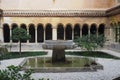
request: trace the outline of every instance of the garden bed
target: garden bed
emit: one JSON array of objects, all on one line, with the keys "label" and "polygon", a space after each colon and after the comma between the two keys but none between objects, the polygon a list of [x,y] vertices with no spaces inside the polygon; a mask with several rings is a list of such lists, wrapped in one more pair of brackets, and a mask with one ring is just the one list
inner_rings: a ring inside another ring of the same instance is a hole
[{"label": "garden bed", "polygon": [[1,56],[0,55],[0,60],[7,59],[19,58],[24,57],[37,56],[46,55],[48,53],[46,52],[22,52],[20,56],[19,52],[11,52],[6,54],[5,54]]},{"label": "garden bed", "polygon": [[66,55],[70,55],[83,56],[90,57],[103,58],[109,58],[116,59],[120,59],[120,58],[109,54],[104,52],[96,51],[90,51],[92,52],[84,51],[80,51],[78,52],[66,52]]}]

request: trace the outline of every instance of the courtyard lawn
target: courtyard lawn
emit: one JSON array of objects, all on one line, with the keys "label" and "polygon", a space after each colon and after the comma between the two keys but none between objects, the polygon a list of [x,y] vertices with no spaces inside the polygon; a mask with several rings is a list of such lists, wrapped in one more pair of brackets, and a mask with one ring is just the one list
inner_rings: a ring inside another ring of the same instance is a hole
[{"label": "courtyard lawn", "polygon": [[83,51],[79,52],[66,52],[67,55],[71,55],[82,56],[91,57],[104,58],[109,58],[116,59],[120,59],[120,58],[112,55],[106,54],[108,53],[103,52],[95,51],[97,52],[94,51],[90,52],[86,51]]},{"label": "courtyard lawn", "polygon": [[20,56],[19,52],[11,52],[9,53],[8,53],[2,56],[0,56],[0,60],[7,59],[19,58],[23,57],[36,56],[46,55],[48,53],[46,52],[22,52]]}]

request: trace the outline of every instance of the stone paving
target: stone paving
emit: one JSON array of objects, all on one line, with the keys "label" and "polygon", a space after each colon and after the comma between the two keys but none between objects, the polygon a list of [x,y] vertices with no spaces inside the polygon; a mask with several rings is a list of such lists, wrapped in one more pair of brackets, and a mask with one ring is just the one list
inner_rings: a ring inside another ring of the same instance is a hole
[{"label": "stone paving", "polygon": [[[33,77],[37,80],[39,79],[37,78],[50,78],[50,80],[112,80],[112,79],[120,76],[120,60],[108,59],[101,58],[97,58],[97,62],[103,65],[104,66],[104,70],[99,70],[96,72],[76,72],[66,73],[68,72],[64,73],[33,73],[32,76]],[[19,58],[17,59],[13,59],[5,60],[1,61],[0,69],[5,69],[7,66],[12,65],[16,65],[16,66],[20,64],[24,59],[25,58]],[[100,51],[109,52],[109,54],[110,54],[120,57],[120,53],[109,50],[104,50],[106,49]],[[52,51],[50,50],[45,50],[48,51],[48,55],[45,56],[50,56],[52,55]],[[73,51],[72,49],[71,51]]]}]

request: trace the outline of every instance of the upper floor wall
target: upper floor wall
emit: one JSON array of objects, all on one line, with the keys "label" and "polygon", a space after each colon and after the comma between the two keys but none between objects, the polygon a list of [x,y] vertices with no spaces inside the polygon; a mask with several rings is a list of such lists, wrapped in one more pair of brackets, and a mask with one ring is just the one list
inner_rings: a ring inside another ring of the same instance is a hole
[{"label": "upper floor wall", "polygon": [[89,9],[107,9],[117,4],[117,1],[118,1],[120,2],[119,0],[35,0],[36,1],[30,0],[1,0],[0,5],[3,10],[74,10]]}]

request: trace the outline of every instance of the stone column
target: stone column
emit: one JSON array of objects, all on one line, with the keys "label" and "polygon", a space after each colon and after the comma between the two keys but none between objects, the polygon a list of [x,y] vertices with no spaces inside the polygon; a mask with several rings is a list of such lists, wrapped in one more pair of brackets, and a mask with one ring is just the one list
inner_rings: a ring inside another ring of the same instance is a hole
[{"label": "stone column", "polygon": [[65,27],[64,29],[64,41],[66,36],[65,33]]},{"label": "stone column", "polygon": [[90,36],[90,28],[88,28],[88,36]]},{"label": "stone column", "polygon": [[[9,26],[10,30],[10,38],[12,36],[12,28],[10,27]],[[10,43],[12,43],[12,40],[10,39]]]},{"label": "stone column", "polygon": [[[3,42],[4,38],[3,40],[3,29],[4,28],[0,27],[0,42]],[[0,26],[1,26],[1,25],[0,24]]]},{"label": "stone column", "polygon": [[37,28],[35,28],[35,43],[37,43]]},{"label": "stone column", "polygon": [[82,37],[82,29],[80,29],[80,37]]},{"label": "stone column", "polygon": [[46,40],[46,36],[45,31],[46,31],[44,27],[44,34],[43,32],[44,36],[44,42]]},{"label": "stone column", "polygon": [[72,40],[74,40],[74,29],[72,29]]},{"label": "stone column", "polygon": [[2,17],[0,17],[0,42],[3,42],[3,32],[2,21]]},{"label": "stone column", "polygon": [[97,28],[96,33],[97,37],[99,35],[98,30],[98,26]]},{"label": "stone column", "polygon": [[52,33],[52,40],[57,40],[57,29],[55,28],[53,28]]},{"label": "stone column", "polygon": [[[29,35],[29,28],[27,28],[27,32]],[[29,43],[29,40],[27,40],[27,43]]]}]

